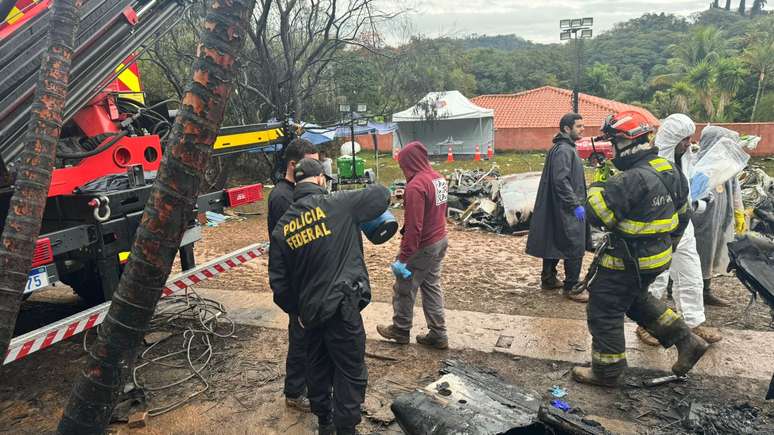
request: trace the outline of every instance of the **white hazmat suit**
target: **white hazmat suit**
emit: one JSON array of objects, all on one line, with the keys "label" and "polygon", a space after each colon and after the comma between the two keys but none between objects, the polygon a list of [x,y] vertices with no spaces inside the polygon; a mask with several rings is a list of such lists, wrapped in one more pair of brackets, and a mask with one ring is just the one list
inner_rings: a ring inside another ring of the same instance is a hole
[{"label": "white hazmat suit", "polygon": [[[673,282],[673,295],[677,309],[681,312],[685,322],[691,329],[703,324],[705,320],[703,297],[703,285],[701,264],[696,245],[693,223],[689,223],[673,255],[670,269],[659,275],[655,281],[649,288],[649,292],[658,299],[662,297],[668,285],[669,277]],[[655,136],[655,144],[659,150],[659,155],[675,164],[675,154],[676,146],[685,138],[693,135],[695,131],[695,124],[689,117],[683,114],[672,114],[663,121]],[[690,179],[692,165],[694,161],[694,157],[690,148],[682,156],[679,165],[686,179]]]}]

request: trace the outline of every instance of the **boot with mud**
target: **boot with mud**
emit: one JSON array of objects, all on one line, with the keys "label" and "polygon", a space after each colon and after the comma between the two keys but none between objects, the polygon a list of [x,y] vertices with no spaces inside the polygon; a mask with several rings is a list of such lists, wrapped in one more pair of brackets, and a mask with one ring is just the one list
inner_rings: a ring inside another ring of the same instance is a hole
[{"label": "boot with mud", "polygon": [[659,346],[660,344],[659,340],[649,333],[644,327],[638,326],[636,329],[636,334],[639,339],[644,343],[650,346]]},{"label": "boot with mud", "polygon": [[694,333],[690,334],[675,344],[678,351],[678,359],[672,367],[673,373],[678,376],[685,376],[703,356],[709,346],[706,341]]},{"label": "boot with mud", "polygon": [[575,381],[580,383],[610,388],[614,388],[618,386],[618,377],[603,378],[594,373],[592,369],[588,367],[575,366],[571,371],[572,377]]},{"label": "boot with mud", "polygon": [[712,344],[721,341],[723,337],[719,330],[716,328],[700,325],[692,329],[692,332],[700,337],[706,341],[707,343]]},{"label": "boot with mud", "polygon": [[377,331],[382,337],[386,339],[391,340],[399,344],[409,344],[410,340],[410,336],[409,331],[404,331],[397,328],[393,325],[386,325],[379,324],[377,327]]},{"label": "boot with mud", "polygon": [[564,281],[560,280],[555,276],[551,276],[547,277],[543,277],[541,280],[541,290],[554,290],[559,289],[564,287]]},{"label": "boot with mud", "polygon": [[417,335],[416,340],[419,344],[443,350],[448,348],[448,339],[445,337],[440,337],[431,331],[429,333]]},{"label": "boot with mud", "polygon": [[704,279],[703,297],[704,305],[714,306],[721,307],[727,307],[732,304],[728,301],[713,294],[711,287],[711,279]]}]

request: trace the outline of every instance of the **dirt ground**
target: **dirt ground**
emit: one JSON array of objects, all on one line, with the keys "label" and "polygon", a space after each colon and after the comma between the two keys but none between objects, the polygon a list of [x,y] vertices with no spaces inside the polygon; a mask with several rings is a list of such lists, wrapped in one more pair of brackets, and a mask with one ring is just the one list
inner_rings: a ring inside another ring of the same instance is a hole
[{"label": "dirt ground", "polygon": [[[638,386],[641,379],[657,375],[643,370],[629,370],[623,389],[609,390],[579,385],[569,378],[570,364],[469,351],[436,351],[413,345],[403,347],[380,341],[369,341],[367,346],[369,377],[364,419],[358,429],[363,433],[399,434],[389,411],[389,404],[398,395],[424,386],[436,379],[443,360],[452,359],[494,370],[503,379],[545,400],[553,399],[547,391],[554,385],[562,387],[569,393],[563,400],[618,433],[680,433],[681,409],[693,403],[718,403],[718,392],[722,392],[722,403],[729,409],[743,408],[748,416],[751,433],[773,433],[774,407],[759,400],[765,394],[762,383],[743,379],[696,377],[683,384],[674,384],[647,389]],[[234,338],[217,341],[209,389],[195,400],[169,413],[151,418],[145,429],[130,429],[124,424],[112,424],[110,432],[121,434],[298,434],[313,433],[316,421],[312,416],[284,407],[282,395],[285,335],[282,331],[239,326]],[[49,433],[55,428],[75,376],[86,358],[79,340],[74,339],[29,356],[23,363],[3,368],[3,384],[0,389],[0,433],[36,434]],[[178,400],[181,395],[165,394],[152,397],[151,405],[158,406]],[[202,386],[191,382],[185,394]]]},{"label": "dirt ground", "polygon": [[[449,248],[445,259],[442,281],[446,305],[449,309],[517,315],[574,319],[586,319],[585,306],[565,299],[559,291],[544,291],[540,289],[541,260],[524,254],[527,236],[501,235],[449,224]],[[196,245],[197,262],[205,261],[249,244],[269,240],[266,228],[265,203],[258,203],[239,210],[244,213],[262,213],[257,215],[243,216],[244,220],[227,222],[216,227],[204,228],[203,240]],[[733,276],[722,276],[714,279],[713,286],[718,295],[732,301],[732,306],[727,308],[706,307],[707,325],[739,329],[771,330],[772,315],[767,306],[759,300],[750,310],[747,324],[743,315],[750,298],[750,292]],[[385,244],[376,246],[365,241],[364,246],[374,301],[391,302],[394,278],[389,268],[399,249],[400,237],[395,237]],[[230,290],[270,291],[267,274],[268,259],[260,258],[241,268],[230,272],[219,279],[207,282],[206,287]],[[392,209],[398,220],[402,221],[402,209]],[[583,264],[590,264],[592,256],[588,253]]]}]

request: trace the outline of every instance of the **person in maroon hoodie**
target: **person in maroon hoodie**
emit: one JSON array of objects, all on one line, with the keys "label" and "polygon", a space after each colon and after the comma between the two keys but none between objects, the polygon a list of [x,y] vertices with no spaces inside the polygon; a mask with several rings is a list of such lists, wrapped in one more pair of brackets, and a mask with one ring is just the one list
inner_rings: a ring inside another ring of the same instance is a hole
[{"label": "person in maroon hoodie", "polygon": [[441,267],[448,246],[446,225],[448,186],[445,178],[431,168],[427,150],[421,142],[415,141],[406,145],[398,154],[398,162],[407,180],[404,196],[404,224],[399,255],[391,267],[396,279],[393,289],[393,306],[394,312],[392,325],[378,325],[377,330],[383,337],[401,344],[408,344],[412,325],[413,312],[417,291],[421,288],[422,306],[430,333],[416,336],[417,343],[441,349],[448,348],[444,311],[443,293],[440,284]]}]

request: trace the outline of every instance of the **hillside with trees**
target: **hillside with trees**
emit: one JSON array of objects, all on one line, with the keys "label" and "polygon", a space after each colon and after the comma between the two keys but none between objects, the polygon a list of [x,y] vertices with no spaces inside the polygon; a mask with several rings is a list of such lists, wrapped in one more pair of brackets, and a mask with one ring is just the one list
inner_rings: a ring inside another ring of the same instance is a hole
[{"label": "hillside with trees", "polygon": [[[323,124],[338,119],[339,102],[366,103],[370,112],[384,117],[410,106],[429,91],[457,89],[469,97],[482,94],[513,93],[545,85],[573,88],[575,51],[573,44],[537,44],[514,35],[474,35],[461,38],[429,38],[415,35],[399,46],[387,46],[376,30],[395,16],[377,11],[369,0],[347,1],[348,9],[339,8],[332,17],[325,14],[326,2],[316,2],[309,6],[280,7],[264,18],[258,11],[255,19],[269,21],[262,34],[252,34],[241,65],[243,73],[229,112],[230,123],[249,123],[289,114]],[[686,18],[665,14],[648,14],[619,24],[583,44],[584,71],[581,92],[647,107],[660,117],[676,111],[688,113],[698,121],[725,122],[774,121],[774,15],[765,11],[766,1],[742,2],[714,1],[709,9]],[[200,16],[193,10],[164,41],[146,52],[142,66],[144,85],[151,96],[182,92],[178,78],[183,76],[196,42],[191,31]]]}]

